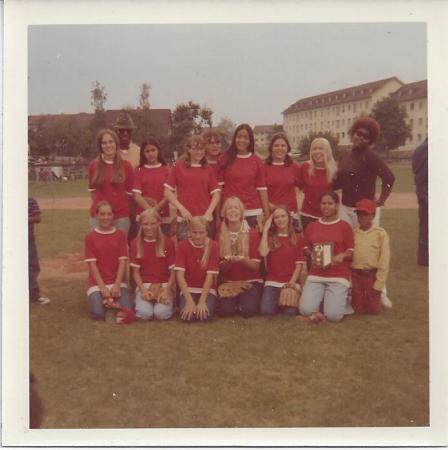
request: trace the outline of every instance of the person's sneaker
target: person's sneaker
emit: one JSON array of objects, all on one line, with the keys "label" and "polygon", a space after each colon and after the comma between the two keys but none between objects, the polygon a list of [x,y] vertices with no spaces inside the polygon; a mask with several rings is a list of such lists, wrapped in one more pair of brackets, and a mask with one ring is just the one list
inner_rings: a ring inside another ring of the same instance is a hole
[{"label": "person's sneaker", "polygon": [[382,305],[388,308],[392,308],[393,305],[391,301],[385,293],[383,292],[381,296],[381,301]]},{"label": "person's sneaker", "polygon": [[45,297],[40,297],[35,301],[31,303],[33,303],[39,305],[45,305],[50,303],[51,302],[49,298]]}]

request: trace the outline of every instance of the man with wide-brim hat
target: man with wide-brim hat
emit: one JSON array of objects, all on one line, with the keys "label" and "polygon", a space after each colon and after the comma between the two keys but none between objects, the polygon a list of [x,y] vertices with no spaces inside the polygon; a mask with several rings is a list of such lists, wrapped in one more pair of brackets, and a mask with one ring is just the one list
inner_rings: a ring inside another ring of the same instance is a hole
[{"label": "man with wide-brim hat", "polygon": [[121,155],[123,159],[129,161],[134,169],[139,165],[140,155],[140,150],[138,146],[132,141],[132,133],[136,128],[131,116],[126,112],[122,111],[118,116],[116,122],[113,127],[117,134],[118,135],[120,148],[119,150]]}]

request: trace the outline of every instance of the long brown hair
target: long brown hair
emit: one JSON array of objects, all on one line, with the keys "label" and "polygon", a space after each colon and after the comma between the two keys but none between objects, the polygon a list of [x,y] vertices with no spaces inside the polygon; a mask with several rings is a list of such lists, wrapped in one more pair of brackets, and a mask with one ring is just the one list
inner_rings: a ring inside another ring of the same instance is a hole
[{"label": "long brown hair", "polygon": [[113,163],[112,184],[119,184],[123,182],[125,178],[125,174],[124,170],[122,157],[119,153],[119,142],[117,134],[113,130],[107,129],[101,129],[96,136],[96,144],[98,155],[95,159],[96,162],[92,180],[93,187],[101,189],[103,187],[106,168],[106,164],[102,157],[102,148],[101,143],[104,135],[109,134],[115,142],[116,148],[116,152]]},{"label": "long brown hair", "polygon": [[[296,232],[294,226],[292,222],[292,217],[287,206],[283,205],[276,205],[272,212],[273,215],[277,209],[281,209],[287,214],[288,218],[288,238],[291,245],[297,245],[297,239]],[[274,250],[280,247],[280,243],[278,237],[279,231],[273,219],[272,224],[268,232],[268,246],[270,250]]]},{"label": "long brown hair", "polygon": [[289,140],[285,133],[281,132],[278,132],[272,136],[268,149],[268,156],[265,161],[265,164],[270,165],[273,163],[272,150],[275,142],[280,139],[284,140],[287,146],[287,152],[285,157],[284,164],[286,167],[294,163],[289,155],[290,150],[291,152],[291,148]]},{"label": "long brown hair", "polygon": [[[188,227],[189,232],[196,227],[203,227],[207,232],[207,226],[208,222],[206,220],[203,216],[194,216],[190,221]],[[204,244],[204,250],[203,255],[200,262],[202,268],[206,268],[208,264],[210,255],[210,237],[206,236]]]},{"label": "long brown hair", "polygon": [[154,218],[159,222],[159,226],[157,227],[155,241],[156,257],[165,257],[165,237],[161,231],[160,226],[161,218],[158,212],[155,208],[149,208],[143,211],[142,211],[139,217],[139,221],[140,227],[136,239],[137,255],[136,253],[137,258],[142,258],[144,253],[144,234],[143,229],[141,225],[143,219],[147,219]]},{"label": "long brown hair", "polygon": [[[220,253],[220,257],[223,258],[230,256],[240,256],[249,257],[249,229],[246,222],[244,220],[244,206],[241,200],[237,197],[232,196],[226,199],[222,207],[221,212],[222,220],[219,241]],[[228,225],[228,221],[226,218],[226,210],[232,202],[236,202],[241,213],[241,225],[237,235],[236,240],[232,241]]]}]

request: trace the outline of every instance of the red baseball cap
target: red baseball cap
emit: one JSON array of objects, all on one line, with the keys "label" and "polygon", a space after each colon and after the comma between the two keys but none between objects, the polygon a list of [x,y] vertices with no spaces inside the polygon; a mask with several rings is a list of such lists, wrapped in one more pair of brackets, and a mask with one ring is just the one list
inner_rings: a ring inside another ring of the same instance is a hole
[{"label": "red baseball cap", "polygon": [[366,212],[369,214],[375,214],[376,210],[376,206],[374,202],[369,199],[365,198],[360,200],[356,203],[355,210],[355,212]]},{"label": "red baseball cap", "polygon": [[134,310],[122,307],[121,307],[120,311],[117,313],[116,318],[116,323],[119,324],[128,324],[132,322],[136,319],[136,315],[134,311]]}]

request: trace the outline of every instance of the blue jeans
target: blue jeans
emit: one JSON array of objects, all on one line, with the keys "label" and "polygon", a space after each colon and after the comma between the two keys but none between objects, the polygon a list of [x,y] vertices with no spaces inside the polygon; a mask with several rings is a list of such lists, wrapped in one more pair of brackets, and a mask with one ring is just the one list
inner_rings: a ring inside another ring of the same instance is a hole
[{"label": "blue jeans", "polygon": [[[209,312],[209,316],[206,319],[202,320],[199,319],[194,315],[187,320],[183,320],[186,322],[205,321],[213,319],[217,299],[215,295],[209,293],[206,299],[206,304]],[[186,305],[186,301],[184,295],[180,293],[179,302],[179,308],[181,312]],[[201,294],[195,293],[190,293],[196,305],[198,302]]]},{"label": "blue jeans", "polygon": [[341,283],[337,282],[322,282],[306,281],[300,301],[299,308],[301,315],[308,316],[318,311],[323,300],[323,313],[329,321],[338,321],[342,319],[346,310],[348,287]]},{"label": "blue jeans", "polygon": [[245,318],[253,317],[259,313],[260,307],[260,299],[263,286],[261,283],[253,282],[253,286],[251,288],[235,297],[225,298],[220,298],[218,303],[217,314],[220,316],[225,317],[237,315],[240,315]]},{"label": "blue jeans", "polygon": [[[106,309],[102,303],[103,299],[100,291],[95,291],[88,296],[89,310],[92,319],[97,320],[104,320],[106,315]],[[118,302],[123,308],[132,309],[132,306],[130,294],[127,288],[121,287],[121,294],[118,300]]]},{"label": "blue jeans", "polygon": [[166,304],[161,303],[159,302],[142,300],[141,296],[140,291],[137,287],[135,301],[136,305],[136,317],[142,320],[149,320],[153,319],[160,320],[168,320],[173,314],[173,300],[171,300]]},{"label": "blue jeans", "polygon": [[284,315],[289,316],[293,316],[297,315],[298,309],[294,307],[288,306],[279,306],[278,303],[281,288],[270,286],[265,286],[263,290],[261,301],[260,310],[262,315],[274,315],[280,312]]},{"label": "blue jeans", "polygon": [[29,261],[29,302],[35,302],[39,299],[40,295],[40,291],[38,283],[37,278],[40,272],[40,266],[39,261],[35,239],[29,241],[28,253]]}]

